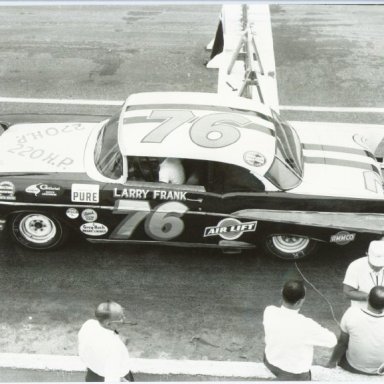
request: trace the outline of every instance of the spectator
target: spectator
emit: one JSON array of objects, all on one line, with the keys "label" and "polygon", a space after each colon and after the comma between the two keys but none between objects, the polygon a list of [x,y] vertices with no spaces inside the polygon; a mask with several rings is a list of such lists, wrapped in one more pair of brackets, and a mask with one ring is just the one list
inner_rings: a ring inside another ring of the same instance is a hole
[{"label": "spectator", "polygon": [[384,283],[384,241],[372,241],[369,246],[368,251],[368,256],[363,257],[353,261],[348,268],[343,283],[343,290],[347,298],[351,300],[351,305],[365,309],[369,291],[375,286],[382,286]]},{"label": "spectator", "polygon": [[281,307],[269,306],[265,309],[263,322],[265,334],[265,349],[264,362],[267,368],[276,376],[278,380],[299,381],[306,381],[311,380],[311,374],[310,370],[313,358],[313,346],[333,347],[336,344],[337,340],[334,334],[311,319],[299,314],[305,298],[305,288],[303,282],[294,280],[290,280],[285,283],[282,292],[282,298],[283,302]]},{"label": "spectator", "polygon": [[384,373],[378,370],[384,368],[384,287],[377,286],[371,289],[368,298],[367,308],[350,307],[343,316],[341,322],[341,333],[328,365],[330,367],[335,367],[337,362],[343,369],[351,372],[372,375]]},{"label": "spectator", "polygon": [[119,325],[124,324],[124,312],[122,307],[117,302],[109,301],[99,305],[96,309],[95,314],[96,319],[90,319],[85,322],[81,328],[78,335],[79,355],[87,368],[86,381],[96,382],[107,381],[133,381],[132,375],[129,369],[129,357],[128,350],[118,334]]}]

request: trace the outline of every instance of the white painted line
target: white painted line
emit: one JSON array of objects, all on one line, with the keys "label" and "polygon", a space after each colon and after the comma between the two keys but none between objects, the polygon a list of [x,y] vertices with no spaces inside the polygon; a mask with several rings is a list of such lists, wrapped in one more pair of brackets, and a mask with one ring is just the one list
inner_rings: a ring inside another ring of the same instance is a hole
[{"label": "white painted line", "polygon": [[50,104],[73,105],[106,105],[121,106],[125,101],[101,100],[95,100],[73,99],[48,99],[26,98],[18,98],[0,97],[0,102],[5,103],[19,103],[42,104]]},{"label": "white painted line", "polygon": [[340,112],[353,113],[384,113],[384,108],[368,107],[325,107],[305,106],[280,106],[280,110],[297,111],[320,112],[332,112],[336,113]]},{"label": "white painted line", "polygon": [[[251,378],[265,380],[275,378],[262,363],[248,362],[221,361],[201,360],[182,360],[152,359],[132,358],[130,362],[130,368],[134,373],[142,373],[158,375],[183,375],[192,376],[196,375],[222,377]],[[79,372],[85,371],[85,367],[78,356],[34,354],[0,353],[0,368],[28,369],[37,370]],[[333,369],[329,369],[319,366],[313,366],[311,370],[314,381],[334,381],[361,382],[362,375],[351,374],[339,368]],[[382,382],[382,377],[378,376],[364,376],[364,382]]]},{"label": "white painted line", "polygon": [[[42,104],[72,105],[94,105],[117,106],[122,106],[125,101],[123,100],[104,100],[82,99],[52,99],[48,98],[44,99],[36,98],[22,98],[0,97],[0,103],[19,103]],[[327,107],[305,106],[283,106],[278,107],[282,110],[290,111],[323,112],[332,112],[336,113],[340,112],[351,113],[384,113],[384,108],[378,107]]]}]

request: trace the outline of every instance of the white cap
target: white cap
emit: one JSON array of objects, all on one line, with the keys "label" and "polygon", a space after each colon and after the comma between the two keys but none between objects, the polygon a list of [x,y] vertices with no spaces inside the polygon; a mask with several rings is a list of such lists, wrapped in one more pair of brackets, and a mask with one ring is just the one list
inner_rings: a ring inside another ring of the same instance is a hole
[{"label": "white cap", "polygon": [[376,267],[384,267],[384,241],[372,241],[369,246],[368,251],[368,259],[370,263],[371,264]]}]

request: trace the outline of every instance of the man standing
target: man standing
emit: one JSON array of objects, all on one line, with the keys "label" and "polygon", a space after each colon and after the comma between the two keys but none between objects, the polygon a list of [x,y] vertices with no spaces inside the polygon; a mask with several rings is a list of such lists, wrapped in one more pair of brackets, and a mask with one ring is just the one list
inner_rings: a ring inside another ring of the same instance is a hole
[{"label": "man standing", "polygon": [[343,291],[347,298],[351,300],[351,306],[366,308],[368,294],[374,286],[384,286],[384,241],[372,241],[369,246],[368,251],[368,256],[363,257],[355,260],[348,267],[343,283]]},{"label": "man standing", "polygon": [[311,374],[310,370],[313,358],[313,346],[333,347],[336,344],[337,340],[334,334],[311,319],[298,313],[303,304],[305,297],[305,288],[302,281],[290,280],[285,283],[282,292],[282,296],[283,302],[281,307],[269,306],[265,308],[263,322],[265,334],[265,351],[264,362],[267,368],[280,380],[303,381],[311,380]]},{"label": "man standing", "polygon": [[95,314],[96,320],[92,319],[86,321],[81,328],[78,334],[79,355],[87,368],[86,381],[95,382],[106,381],[110,382],[115,381],[133,381],[129,366],[129,356],[127,348],[120,338],[117,330],[119,326],[124,323],[124,310],[117,302],[109,301],[99,305],[96,309]]},{"label": "man standing", "polygon": [[379,374],[383,374],[384,368],[384,287],[377,286],[371,289],[368,298],[367,308],[350,307],[343,316],[341,322],[341,333],[328,365],[330,368],[335,367],[337,363],[344,369],[354,373],[367,374],[372,375]]}]

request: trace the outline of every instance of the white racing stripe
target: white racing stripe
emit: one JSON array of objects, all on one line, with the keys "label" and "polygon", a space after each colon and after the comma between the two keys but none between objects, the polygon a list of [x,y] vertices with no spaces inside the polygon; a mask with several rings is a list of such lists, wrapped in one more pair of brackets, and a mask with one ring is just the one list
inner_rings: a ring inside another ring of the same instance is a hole
[{"label": "white racing stripe", "polygon": [[[55,99],[23,98],[0,97],[0,103],[20,103],[43,104],[73,105],[96,105],[115,106],[119,106],[123,104],[124,100],[109,100],[75,99]],[[327,107],[305,106],[283,106],[278,107],[282,110],[291,111],[324,112],[332,112],[339,113],[337,112],[354,113],[384,113],[384,108],[368,107]]]}]

